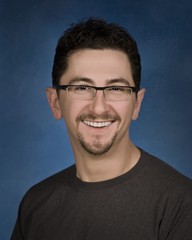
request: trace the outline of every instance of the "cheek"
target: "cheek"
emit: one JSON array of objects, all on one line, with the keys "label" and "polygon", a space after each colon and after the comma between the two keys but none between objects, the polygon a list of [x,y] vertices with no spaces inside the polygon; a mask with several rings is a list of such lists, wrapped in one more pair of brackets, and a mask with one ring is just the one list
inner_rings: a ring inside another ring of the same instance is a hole
[{"label": "cheek", "polygon": [[134,104],[125,102],[123,102],[115,106],[116,112],[118,113],[122,120],[125,120],[129,118],[133,118],[132,117],[134,110]]},{"label": "cheek", "polygon": [[125,104],[120,107],[119,107],[117,112],[119,115],[121,119],[120,126],[122,127],[119,127],[125,130],[123,131],[127,131],[128,127],[129,128],[133,118],[134,110],[134,105],[132,104]]},{"label": "cheek", "polygon": [[63,118],[69,134],[72,135],[70,134],[74,135],[76,128],[77,124],[76,123],[76,117],[77,115],[76,108],[73,107],[69,105],[67,106],[66,107],[62,109],[63,114]]},{"label": "cheek", "polygon": [[66,101],[64,105],[63,103],[62,109],[63,117],[64,119],[67,124],[67,125],[72,126],[70,125],[76,126],[76,120],[78,115],[82,112],[85,107],[85,103],[84,103],[80,101]]}]

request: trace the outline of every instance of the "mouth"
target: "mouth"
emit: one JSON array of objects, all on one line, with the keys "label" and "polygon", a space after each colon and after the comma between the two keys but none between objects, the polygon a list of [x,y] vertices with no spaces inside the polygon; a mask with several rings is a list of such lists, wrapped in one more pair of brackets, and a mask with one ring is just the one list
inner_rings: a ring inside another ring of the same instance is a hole
[{"label": "mouth", "polygon": [[91,121],[85,120],[82,122],[86,125],[97,128],[101,128],[110,126],[112,123],[112,121]]}]

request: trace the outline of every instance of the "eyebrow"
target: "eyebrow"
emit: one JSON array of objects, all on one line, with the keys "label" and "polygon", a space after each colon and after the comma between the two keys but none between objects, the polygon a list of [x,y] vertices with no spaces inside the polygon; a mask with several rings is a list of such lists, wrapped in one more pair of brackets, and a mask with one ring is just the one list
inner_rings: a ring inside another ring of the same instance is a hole
[{"label": "eyebrow", "polygon": [[111,79],[107,80],[107,85],[118,83],[118,84],[121,83],[119,84],[124,84],[128,86],[130,86],[130,84],[128,80],[124,78],[114,78],[116,79]]},{"label": "eyebrow", "polygon": [[69,82],[70,85],[76,84],[80,82],[84,82],[90,84],[94,84],[94,81],[92,79],[84,77],[77,77],[79,76],[72,78]]},{"label": "eyebrow", "polygon": [[[73,78],[69,81],[69,85],[78,84],[80,82],[85,82],[85,83],[94,85],[94,81],[92,79],[84,77],[80,77],[78,76]],[[124,84],[128,86],[130,86],[130,84],[128,80],[124,78],[113,78],[115,79],[110,79],[106,80],[106,85],[114,84],[118,83],[119,84]]]}]

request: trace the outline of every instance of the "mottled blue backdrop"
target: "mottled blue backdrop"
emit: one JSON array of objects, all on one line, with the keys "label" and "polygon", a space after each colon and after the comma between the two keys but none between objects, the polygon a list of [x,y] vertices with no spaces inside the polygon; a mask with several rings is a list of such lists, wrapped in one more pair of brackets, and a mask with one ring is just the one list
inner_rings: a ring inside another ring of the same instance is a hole
[{"label": "mottled blue backdrop", "polygon": [[142,84],[147,90],[140,117],[137,121],[133,123],[131,133],[133,141],[139,146],[161,158],[187,176],[192,177],[192,163],[191,159],[192,139],[192,109],[191,105],[192,101],[192,2],[188,0],[167,1],[163,0],[97,0],[93,1],[89,0],[0,0],[0,162],[0,240],[9,239],[15,220],[19,203],[23,195],[29,187],[48,176],[72,164],[74,160],[68,138],[66,129],[63,122],[54,120],[50,112],[45,95],[45,88],[51,85],[51,69],[55,46],[58,38],[71,23],[82,18],[91,16],[104,18],[109,21],[115,22],[128,28],[137,41],[142,57]]}]

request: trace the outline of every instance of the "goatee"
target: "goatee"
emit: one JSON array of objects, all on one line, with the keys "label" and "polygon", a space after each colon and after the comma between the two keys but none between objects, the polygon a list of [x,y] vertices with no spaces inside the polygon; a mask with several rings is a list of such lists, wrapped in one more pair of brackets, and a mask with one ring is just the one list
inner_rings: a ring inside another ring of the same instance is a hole
[{"label": "goatee", "polygon": [[113,144],[115,140],[116,136],[116,133],[111,139],[111,140],[105,143],[102,143],[100,138],[98,135],[98,137],[96,136],[93,142],[86,142],[84,138],[81,133],[78,133],[78,135],[79,141],[82,147],[90,154],[97,155],[101,155],[109,151]]}]

